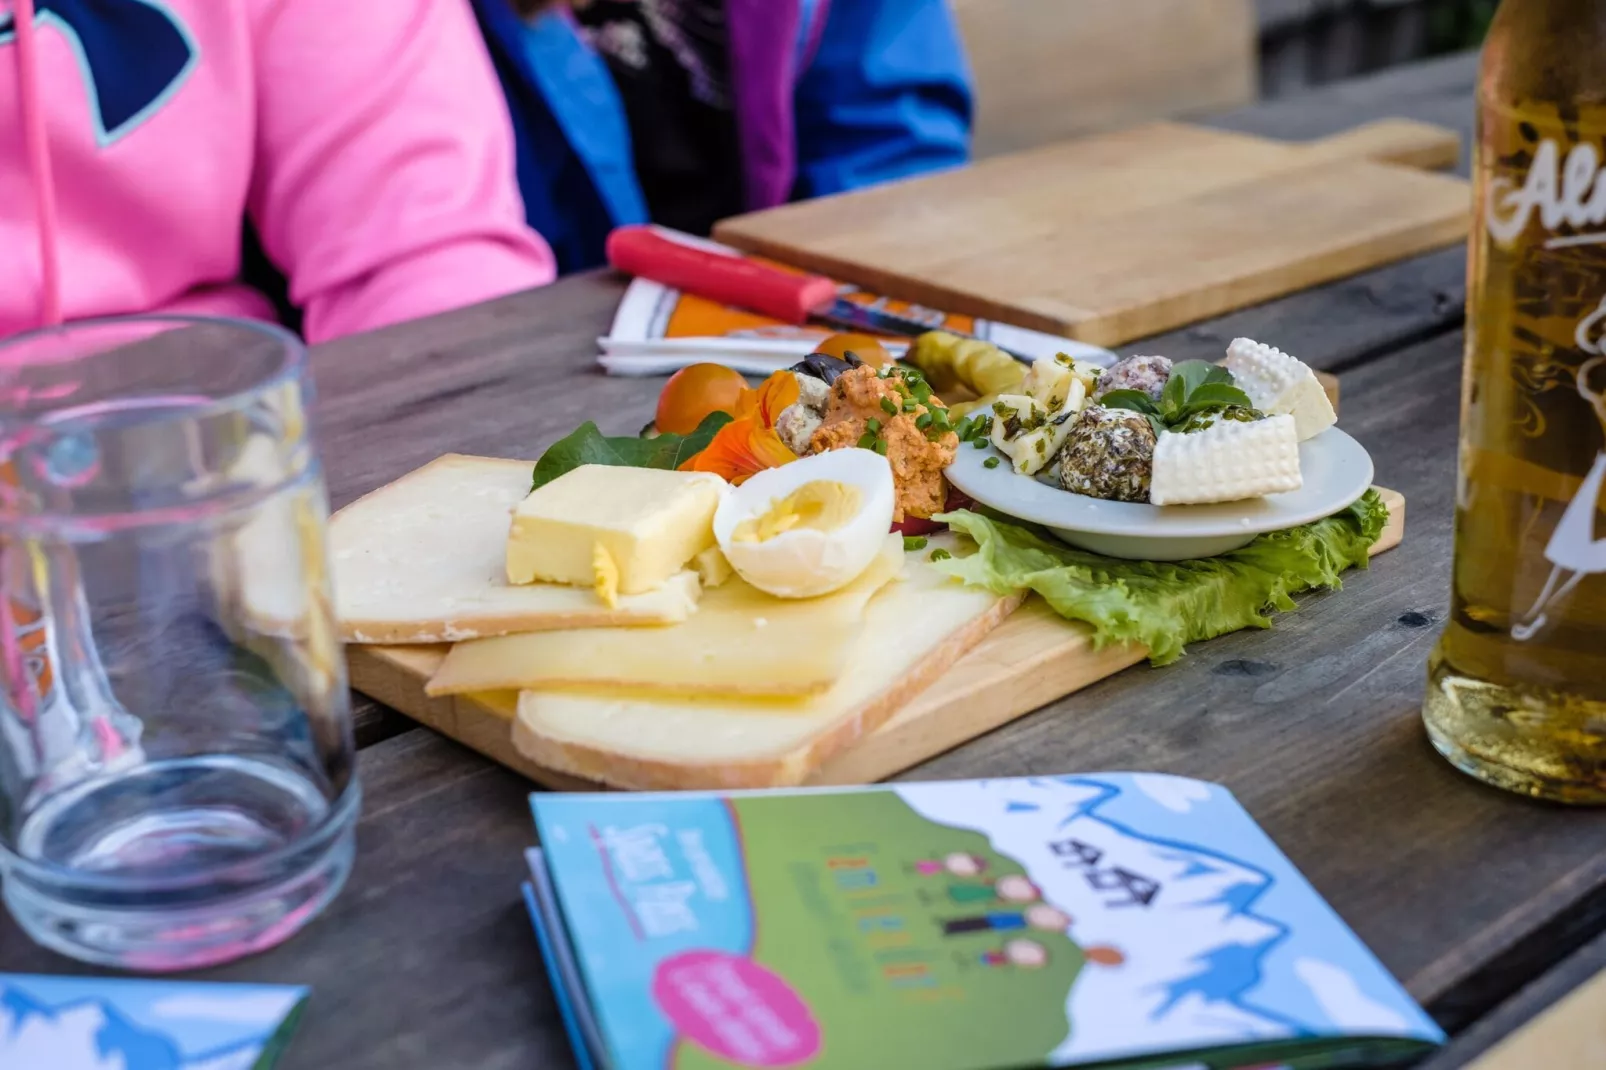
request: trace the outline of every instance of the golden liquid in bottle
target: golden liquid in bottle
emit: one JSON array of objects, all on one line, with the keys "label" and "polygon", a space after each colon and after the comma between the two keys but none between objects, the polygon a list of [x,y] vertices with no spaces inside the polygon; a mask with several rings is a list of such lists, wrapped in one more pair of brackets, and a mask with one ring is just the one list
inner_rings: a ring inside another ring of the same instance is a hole
[{"label": "golden liquid in bottle", "polygon": [[1476,211],[1470,245],[1468,311],[1452,604],[1448,628],[1431,658],[1424,718],[1433,744],[1461,769],[1504,788],[1557,801],[1606,804],[1606,58],[1606,2],[1529,0],[1503,6],[1485,49],[1474,173]]}]

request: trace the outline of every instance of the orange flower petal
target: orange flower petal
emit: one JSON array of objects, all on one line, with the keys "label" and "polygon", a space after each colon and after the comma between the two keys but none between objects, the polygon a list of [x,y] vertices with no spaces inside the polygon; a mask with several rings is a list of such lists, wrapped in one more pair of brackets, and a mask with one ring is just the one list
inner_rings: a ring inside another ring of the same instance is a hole
[{"label": "orange flower petal", "polygon": [[772,374],[756,389],[745,390],[737,403],[734,415],[738,419],[757,415],[766,428],[773,428],[781,412],[798,400],[800,389],[795,375],[789,371],[781,371]]},{"label": "orange flower petal", "polygon": [[756,414],[732,421],[719,430],[706,448],[682,464],[681,471],[713,472],[736,486],[758,472],[797,460],[797,455],[783,442],[772,428],[765,426]]}]

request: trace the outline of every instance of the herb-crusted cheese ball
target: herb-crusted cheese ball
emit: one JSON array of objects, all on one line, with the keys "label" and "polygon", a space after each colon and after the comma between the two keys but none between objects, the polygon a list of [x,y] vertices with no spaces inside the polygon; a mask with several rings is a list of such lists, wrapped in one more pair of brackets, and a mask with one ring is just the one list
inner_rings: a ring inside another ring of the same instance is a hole
[{"label": "herb-crusted cheese ball", "polygon": [[1144,502],[1148,500],[1157,435],[1147,416],[1136,412],[1091,405],[1080,413],[1070,429],[1058,459],[1058,475],[1061,486],[1068,491],[1106,500]]},{"label": "herb-crusted cheese ball", "polygon": [[1110,392],[1118,390],[1136,390],[1147,394],[1158,402],[1173,369],[1173,361],[1163,356],[1132,356],[1116,362],[1099,377],[1092,399],[1097,401]]}]

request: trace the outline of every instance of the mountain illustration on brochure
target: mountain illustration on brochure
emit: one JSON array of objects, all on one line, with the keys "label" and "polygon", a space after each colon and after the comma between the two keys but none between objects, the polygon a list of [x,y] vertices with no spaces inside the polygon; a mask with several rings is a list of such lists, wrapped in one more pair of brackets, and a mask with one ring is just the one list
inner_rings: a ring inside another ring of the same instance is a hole
[{"label": "mountain illustration on brochure", "polygon": [[308,991],[302,987],[109,979],[105,978],[0,974],[0,1067],[58,1070],[271,1070],[297,1023]]},{"label": "mountain illustration on brochure", "polygon": [[952,1070],[1022,1067],[1310,1067],[1388,1065],[1442,1044],[1443,1035],[1223,787],[1168,775],[1112,774],[754,793],[532,796],[541,849],[531,851],[527,900],[581,1065],[613,1070],[913,1066]]}]

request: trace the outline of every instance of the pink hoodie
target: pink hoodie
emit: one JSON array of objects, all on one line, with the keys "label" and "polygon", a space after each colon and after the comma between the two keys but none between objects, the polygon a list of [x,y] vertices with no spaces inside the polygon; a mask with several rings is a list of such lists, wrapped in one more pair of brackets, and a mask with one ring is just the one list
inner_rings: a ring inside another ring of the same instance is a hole
[{"label": "pink hoodie", "polygon": [[267,298],[239,282],[242,223],[250,216],[269,255],[287,276],[309,340],[318,341],[436,312],[552,281],[555,263],[543,240],[525,225],[514,173],[511,123],[467,0],[34,0],[33,49],[37,94],[25,93],[15,27],[0,0],[0,337],[40,325],[46,300],[37,192],[24,142],[30,106],[46,136],[60,223],[50,243],[59,262],[59,304],[66,319],[156,310],[271,318]]}]

